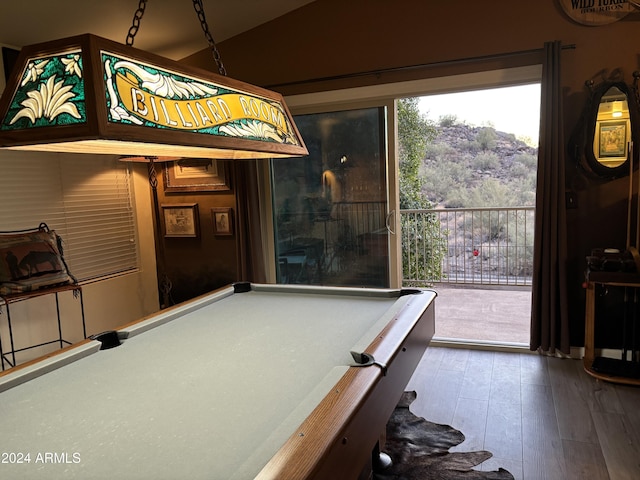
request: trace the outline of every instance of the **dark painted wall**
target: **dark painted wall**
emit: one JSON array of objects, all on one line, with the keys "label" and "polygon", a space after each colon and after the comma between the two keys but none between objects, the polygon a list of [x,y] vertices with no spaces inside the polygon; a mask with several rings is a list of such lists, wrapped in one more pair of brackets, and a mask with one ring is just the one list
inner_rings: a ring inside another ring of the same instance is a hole
[{"label": "dark painted wall", "polygon": [[[213,225],[212,208],[229,207],[235,215],[236,203],[233,169],[225,168],[229,190],[205,192],[201,191],[175,192],[166,190],[166,168],[173,168],[171,163],[163,164],[162,171],[158,167],[158,199],[161,215],[161,226],[158,233],[160,240],[164,243],[166,272],[172,284],[171,297],[172,303],[179,303],[236,281],[237,254],[236,243],[237,230],[233,229],[233,235],[215,235]],[[197,203],[198,221],[199,227],[197,237],[173,238],[164,236],[165,231],[163,205],[193,204]]]}]

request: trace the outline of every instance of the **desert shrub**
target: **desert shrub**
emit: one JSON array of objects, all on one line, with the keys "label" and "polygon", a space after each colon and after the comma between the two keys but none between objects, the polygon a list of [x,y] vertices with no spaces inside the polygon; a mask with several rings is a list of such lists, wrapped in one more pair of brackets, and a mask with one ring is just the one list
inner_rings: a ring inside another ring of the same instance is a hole
[{"label": "desert shrub", "polygon": [[493,178],[488,178],[471,190],[469,198],[469,207],[473,208],[484,207],[501,207],[514,206],[515,204],[511,190],[505,185]]},{"label": "desert shrub", "polygon": [[492,150],[496,148],[497,142],[497,133],[493,127],[482,127],[479,131],[476,137],[476,141],[482,150]]},{"label": "desert shrub", "polygon": [[521,164],[531,170],[537,170],[537,164],[538,160],[537,155],[534,155],[523,153],[515,156],[513,162]]},{"label": "desert shrub", "polygon": [[500,159],[495,153],[489,152],[484,152],[479,154],[474,158],[473,163],[473,168],[477,170],[487,171],[488,170],[494,170],[500,167]]},{"label": "desert shrub", "polygon": [[459,123],[458,120],[457,116],[452,114],[446,114],[448,115],[444,115],[440,116],[438,121],[440,127],[450,127],[455,125]]}]

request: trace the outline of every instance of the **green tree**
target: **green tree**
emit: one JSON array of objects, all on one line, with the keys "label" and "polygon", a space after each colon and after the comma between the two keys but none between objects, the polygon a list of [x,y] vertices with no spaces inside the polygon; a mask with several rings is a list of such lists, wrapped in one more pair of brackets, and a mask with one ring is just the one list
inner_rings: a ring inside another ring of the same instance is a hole
[{"label": "green tree", "polygon": [[425,116],[420,113],[418,105],[418,98],[406,98],[398,101],[398,122],[399,156],[400,209],[433,208],[427,198],[422,195],[422,181],[419,174],[422,163],[425,157],[427,146],[435,138],[436,128]]},{"label": "green tree", "polygon": [[[422,191],[423,183],[420,176],[420,170],[429,144],[435,138],[436,128],[419,110],[417,97],[398,100],[399,177],[400,193],[400,208],[416,210],[429,209],[434,207]],[[446,251],[446,239],[441,231],[439,220],[435,214],[427,212],[414,212],[401,215],[403,272],[404,284],[415,286],[425,286],[441,278],[442,272],[441,261]]]}]

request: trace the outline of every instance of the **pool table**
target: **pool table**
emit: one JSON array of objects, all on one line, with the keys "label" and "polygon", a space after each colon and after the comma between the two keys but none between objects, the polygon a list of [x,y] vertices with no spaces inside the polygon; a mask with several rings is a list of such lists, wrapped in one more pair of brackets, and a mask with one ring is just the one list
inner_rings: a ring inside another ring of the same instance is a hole
[{"label": "pool table", "polygon": [[189,301],[15,368],[0,374],[0,479],[196,479],[219,480],[244,479],[355,479],[368,471],[390,415],[434,333],[435,292],[427,290],[401,290],[238,283]]}]

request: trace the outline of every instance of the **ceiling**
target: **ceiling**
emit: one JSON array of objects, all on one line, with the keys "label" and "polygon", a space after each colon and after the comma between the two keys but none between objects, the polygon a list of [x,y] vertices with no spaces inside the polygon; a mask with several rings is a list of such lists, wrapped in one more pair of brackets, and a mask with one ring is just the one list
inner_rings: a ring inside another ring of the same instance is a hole
[{"label": "ceiling", "polygon": [[[90,33],[125,44],[128,32],[139,5],[140,0],[114,0],[104,1],[82,0],[26,0],[1,0],[0,5],[0,44],[19,48],[28,45],[81,34]],[[208,48],[208,44],[191,0],[148,0],[134,43],[134,47],[176,60]],[[244,32],[307,4],[314,0],[202,0],[209,30],[216,43]]]}]

